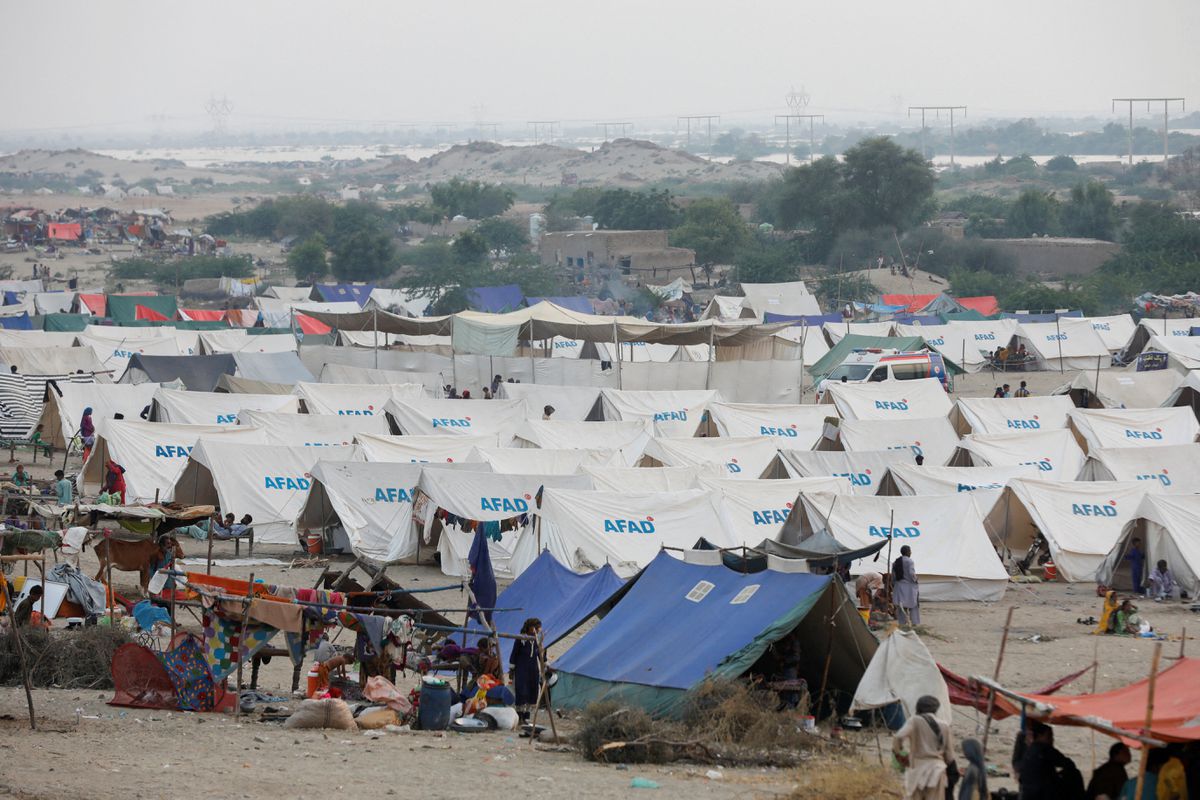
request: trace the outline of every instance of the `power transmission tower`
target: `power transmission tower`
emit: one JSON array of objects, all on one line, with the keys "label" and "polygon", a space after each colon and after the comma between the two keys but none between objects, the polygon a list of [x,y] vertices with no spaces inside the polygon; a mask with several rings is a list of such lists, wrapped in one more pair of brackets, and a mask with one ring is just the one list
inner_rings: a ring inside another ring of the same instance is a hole
[{"label": "power transmission tower", "polygon": [[690,150],[690,128],[693,120],[705,120],[707,123],[707,135],[708,145],[711,150],[711,131],[713,119],[719,123],[720,115],[685,115],[677,119],[686,121],[687,127],[687,146]]},{"label": "power transmission tower", "polygon": [[1128,166],[1132,167],[1133,161],[1133,103],[1138,102],[1146,102],[1149,113],[1151,103],[1163,102],[1164,127],[1163,135],[1164,149],[1164,159],[1163,166],[1164,172],[1168,170],[1169,152],[1168,127],[1169,123],[1168,116],[1169,107],[1172,102],[1180,102],[1182,110],[1186,110],[1185,99],[1181,97],[1130,97],[1126,98],[1113,98],[1113,111],[1117,102],[1128,103],[1129,113]]},{"label": "power transmission tower", "polygon": [[535,145],[541,143],[540,136],[540,131],[543,126],[549,128],[550,133],[546,143],[551,143],[554,138],[554,127],[560,123],[557,121],[530,121],[526,124],[533,126]]},{"label": "power transmission tower", "polygon": [[921,134],[922,154],[924,158],[926,151],[925,137],[926,131],[926,111],[933,111],[940,118],[940,111],[948,111],[950,115],[950,165],[952,169],[955,165],[954,158],[954,113],[961,110],[965,117],[967,106],[908,106],[909,117],[915,109],[921,111]]},{"label": "power transmission tower", "polygon": [[785,115],[775,115],[776,126],[780,119],[785,120],[787,161],[790,165],[791,148],[790,143],[790,121],[794,119],[799,120],[804,119],[808,119],[810,124],[810,137],[809,160],[811,165],[814,159],[815,144],[814,127],[814,123],[816,119],[820,119],[824,122],[824,115],[818,114],[789,114]]},{"label": "power transmission tower", "polygon": [[226,95],[219,99],[213,93],[205,106],[205,110],[211,118],[213,126],[213,135],[218,137],[226,133],[228,117],[232,114],[233,105]]},{"label": "power transmission tower", "polygon": [[609,141],[609,137],[608,132],[609,128],[619,128],[621,137],[624,137],[626,128],[631,127],[631,123],[627,122],[599,122],[595,125],[603,129],[604,141]]}]

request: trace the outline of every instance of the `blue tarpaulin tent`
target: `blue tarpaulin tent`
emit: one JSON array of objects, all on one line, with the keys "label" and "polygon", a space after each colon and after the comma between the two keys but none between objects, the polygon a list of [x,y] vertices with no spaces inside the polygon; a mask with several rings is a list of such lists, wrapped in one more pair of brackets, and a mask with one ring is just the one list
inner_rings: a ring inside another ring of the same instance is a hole
[{"label": "blue tarpaulin tent", "polygon": [[764,323],[781,322],[790,322],[812,326],[820,326],[826,323],[839,323],[844,321],[841,315],[837,313],[824,314],[820,315],[787,315],[770,312],[764,312]]},{"label": "blue tarpaulin tent", "polygon": [[686,692],[708,678],[736,678],[753,669],[771,670],[757,663],[773,643],[795,632],[801,648],[800,676],[819,687],[828,657],[828,685],[842,705],[847,705],[878,644],[855,609],[848,593],[828,576],[766,570],[748,575],[728,568],[687,563],[663,551],[640,573],[635,582],[606,617],[553,664],[560,677],[554,691],[555,704],[576,709],[602,699],[614,699],[658,715],[678,715]]},{"label": "blue tarpaulin tent", "polygon": [[28,313],[22,313],[18,315],[0,317],[0,327],[11,330],[32,330],[33,326]]},{"label": "blue tarpaulin tent", "polygon": [[589,298],[582,296],[561,296],[557,297],[530,297],[526,299],[530,306],[542,301],[546,301],[566,309],[586,314],[594,314],[593,305]]},{"label": "blue tarpaulin tent", "polygon": [[512,284],[501,286],[483,287],[468,289],[466,293],[467,302],[471,309],[476,311],[494,313],[503,313],[513,311],[523,307],[525,299],[522,290],[519,285]]},{"label": "blue tarpaulin tent", "polygon": [[326,302],[340,302],[351,301],[355,302],[361,307],[365,306],[375,287],[370,284],[365,285],[349,284],[314,284],[314,290],[317,295],[311,299]]},{"label": "blue tarpaulin tent", "polygon": [[[495,607],[517,611],[497,611],[494,616],[494,624],[500,633],[519,634],[525,620],[534,616],[541,620],[545,645],[549,646],[563,638],[594,614],[623,586],[624,582],[608,564],[588,574],[575,573],[558,562],[549,551],[544,551],[498,598]],[[514,640],[500,639],[502,663],[506,665]]]}]

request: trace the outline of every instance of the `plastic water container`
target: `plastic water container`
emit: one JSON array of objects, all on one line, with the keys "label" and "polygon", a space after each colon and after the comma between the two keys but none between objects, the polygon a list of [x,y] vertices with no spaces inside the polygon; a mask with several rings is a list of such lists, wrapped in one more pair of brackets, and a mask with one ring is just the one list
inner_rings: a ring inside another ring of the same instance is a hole
[{"label": "plastic water container", "polygon": [[445,730],[449,728],[451,716],[450,714],[452,694],[449,684],[441,679],[426,676],[422,681],[420,695],[418,717],[419,725],[422,730]]},{"label": "plastic water container", "polygon": [[1057,576],[1057,569],[1055,564],[1051,561],[1047,561],[1043,566],[1043,579],[1048,582],[1051,581],[1056,580]]}]

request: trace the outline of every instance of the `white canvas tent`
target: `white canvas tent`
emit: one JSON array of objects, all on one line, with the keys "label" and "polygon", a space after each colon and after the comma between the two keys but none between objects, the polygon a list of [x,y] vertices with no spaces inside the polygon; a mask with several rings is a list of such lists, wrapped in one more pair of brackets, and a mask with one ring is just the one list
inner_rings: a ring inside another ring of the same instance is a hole
[{"label": "white canvas tent", "polygon": [[824,395],[822,402],[834,404],[840,416],[846,420],[904,420],[943,417],[947,417],[952,409],[952,404],[940,381],[934,377],[914,380],[851,384],[847,383],[831,383]]},{"label": "white canvas tent", "polygon": [[[86,374],[107,374],[111,368],[103,365],[91,348],[77,347],[49,347],[0,348],[0,367],[16,367],[20,374],[31,376],[47,375],[54,376],[68,375],[81,370]],[[114,381],[120,373],[108,374]]]},{"label": "white canvas tent", "polygon": [[711,404],[720,400],[720,395],[714,390],[672,391],[626,391],[603,388],[601,395],[604,419],[611,421],[645,421],[651,424],[656,435],[679,438],[695,436]]},{"label": "white canvas tent", "polygon": [[134,354],[176,356],[181,354],[177,341],[172,336],[124,341],[113,341],[107,338],[101,338],[80,334],[78,338],[81,346],[88,348],[93,352],[101,365],[101,369],[109,371],[114,380],[123,374]]},{"label": "white canvas tent", "polygon": [[765,538],[778,540],[781,531],[801,492],[809,491],[835,493],[849,493],[849,487],[845,481],[836,477],[823,477],[788,479],[743,480],[700,476],[700,486],[714,493],[717,506],[721,513],[723,525],[732,535],[736,545],[755,546]]},{"label": "white canvas tent", "polygon": [[384,407],[399,432],[408,435],[457,435],[464,436],[483,435],[498,436],[501,442],[507,446],[524,421],[525,403],[519,400],[391,399]]},{"label": "white canvas tent", "polygon": [[1019,477],[1036,478],[1040,472],[1034,465],[965,467],[917,466],[913,464],[899,464],[891,467],[891,477],[901,495],[915,495],[932,496],[984,491],[999,491],[1006,487],[1011,480]]},{"label": "white canvas tent", "polygon": [[617,466],[609,467],[596,467],[584,465],[581,471],[592,479],[593,488],[604,491],[637,493],[654,492],[668,492],[699,488],[698,478],[702,469],[694,466],[672,467],[658,467],[654,468]]},{"label": "white canvas tent", "polygon": [[[827,340],[821,327],[810,325],[792,325],[775,334],[775,339],[785,341],[797,346],[800,352],[800,359],[804,368],[810,368],[828,353],[830,348]],[[722,357],[721,349],[718,349],[718,360]],[[772,353],[778,353],[778,349],[772,347]]]},{"label": "white canvas tent", "polygon": [[223,514],[231,512],[240,520],[246,513],[252,516],[256,544],[297,545],[295,521],[311,489],[311,470],[319,460],[353,461],[362,459],[357,447],[314,447],[270,445],[242,442],[233,437],[211,437],[205,433],[191,451],[187,464],[175,482],[173,495],[177,501],[195,504],[218,503]]},{"label": "white canvas tent", "polygon": [[96,443],[77,480],[79,494],[94,495],[98,493],[105,474],[105,461],[110,458],[125,468],[126,503],[146,503],[171,500],[173,488],[188,459],[189,455],[201,436],[220,436],[239,443],[265,445],[265,435],[258,429],[216,425],[179,425],[129,420],[97,419],[96,423],[97,435]]},{"label": "white canvas tent", "polygon": [[777,439],[779,446],[794,449],[806,449],[815,446],[821,437],[826,419],[836,415],[836,411],[819,405],[781,405],[714,402],[709,410],[720,437],[766,436]]},{"label": "white canvas tent", "polygon": [[1168,400],[1185,379],[1180,372],[1171,369],[1137,372],[1132,369],[1109,369],[1098,372],[1093,370],[1077,373],[1071,381],[1055,389],[1052,394],[1069,396],[1076,407],[1100,408],[1151,408],[1170,404]]},{"label": "white canvas tent", "polygon": [[895,450],[909,453],[913,459],[919,455],[924,457],[925,463],[931,466],[939,466],[947,464],[955,453],[960,438],[947,418],[931,418],[898,421],[882,420],[844,420],[839,427],[841,445],[847,451]]},{"label": "white canvas tent", "polygon": [[726,477],[751,480],[767,477],[774,477],[782,472],[777,463],[778,449],[771,437],[713,437],[682,439],[655,437],[646,445],[645,457],[665,466],[695,466],[708,469]]},{"label": "white canvas tent", "polygon": [[[949,322],[938,331],[945,331],[947,345],[944,345],[953,352],[947,354],[953,362],[958,363],[955,353],[961,358],[961,351],[965,348],[970,359],[970,351],[973,346],[976,352],[987,361],[998,347],[1007,346],[1016,332],[1018,322],[1014,319],[1001,318],[992,320],[954,321]],[[956,345],[959,351],[952,351]]]},{"label": "white canvas tent", "polygon": [[343,384],[300,382],[295,385],[295,394],[303,403],[306,411],[310,414],[357,416],[377,416],[382,420],[386,419],[384,408],[389,400],[421,399],[428,396],[420,383],[382,384]]},{"label": "white canvas tent", "polygon": [[303,446],[348,446],[354,444],[357,435],[364,434],[388,435],[389,429],[384,416],[343,416],[332,414],[310,414],[278,413],[266,411],[242,410],[238,415],[238,424],[258,428],[263,431],[268,443],[276,445]]},{"label": "white canvas tent", "polygon": [[495,447],[480,447],[476,449],[479,460],[490,465],[495,472],[505,474],[539,474],[572,475],[580,474],[582,466],[616,466],[621,463],[619,451],[613,450],[557,449]]},{"label": "white canvas tent", "polygon": [[1103,342],[1110,353],[1116,354],[1122,351],[1135,332],[1136,326],[1131,315],[1127,314],[1084,318],[1090,325]]},{"label": "white canvas tent", "polygon": [[949,361],[960,367],[967,373],[975,373],[981,371],[989,362],[987,357],[974,338],[970,331],[949,325],[916,325],[896,324],[896,333],[903,337],[921,337],[929,347],[935,350]]},{"label": "white canvas tent", "polygon": [[1192,337],[1173,336],[1167,337],[1155,335],[1151,337],[1145,350],[1169,353],[1169,365],[1178,370],[1195,370],[1200,369],[1200,336]]},{"label": "white canvas tent", "polygon": [[[999,601],[1003,596],[1009,576],[993,549],[976,506],[969,495],[946,495],[933,504],[926,497],[880,497],[836,495],[825,493],[805,493],[800,496],[800,511],[793,515],[783,534],[785,542],[803,544],[804,536],[793,542],[792,535],[804,531],[827,533],[847,548],[867,547],[891,536],[895,550],[890,557],[895,559],[901,545],[910,545],[920,584],[921,601],[968,600]],[[851,573],[880,569],[877,562],[862,559],[850,565]]]},{"label": "white canvas tent", "polygon": [[539,556],[538,534],[534,526],[538,491],[544,488],[546,494],[558,488],[582,489],[591,483],[584,475],[518,475],[447,469],[428,468],[423,470],[418,489],[429,498],[423,523],[427,533],[439,526],[438,547],[443,574],[457,577],[469,575],[467,560],[474,535],[451,525],[443,525],[435,516],[439,508],[459,518],[481,521],[496,521],[524,517],[526,524],[502,533],[500,541],[488,540],[489,552],[497,578],[511,579],[517,577]]},{"label": "white canvas tent", "polygon": [[355,556],[381,566],[416,556],[418,540],[413,528],[413,500],[422,470],[420,465],[412,464],[327,461],[322,459],[311,469],[312,485],[297,520],[297,527],[318,530],[341,526]]},{"label": "white canvas tent", "polygon": [[1191,409],[1184,406],[1146,409],[1073,409],[1070,414],[1072,426],[1087,446],[1088,453],[1095,449],[1136,447],[1151,448],[1167,445],[1193,444],[1200,433],[1200,425]]},{"label": "white canvas tent", "polygon": [[1129,363],[1145,349],[1156,349],[1152,347],[1148,348],[1151,337],[1156,336],[1168,339],[1174,339],[1178,337],[1189,337],[1191,328],[1196,326],[1196,320],[1187,318],[1179,319],[1162,318],[1158,319],[1142,318],[1122,350],[1120,357],[1122,362]]},{"label": "white canvas tent", "polygon": [[54,347],[63,348],[75,346],[78,333],[65,331],[61,332],[38,330],[13,330],[0,328],[0,348],[37,348]]},{"label": "white canvas tent", "polygon": [[238,425],[238,415],[242,410],[297,414],[300,406],[296,397],[288,395],[188,391],[160,387],[154,394],[151,415],[151,421],[178,424],[203,425]]},{"label": "white canvas tent", "polygon": [[956,466],[1007,466],[1033,464],[1040,470],[1041,477],[1048,480],[1075,480],[1082,469],[1084,456],[1071,430],[1058,430],[1003,434],[971,434],[960,439],[960,450],[955,459]]},{"label": "white canvas tent", "polygon": [[1096,481],[1148,481],[1158,483],[1161,491],[1174,494],[1200,494],[1200,444],[1184,444],[1149,447],[1092,448],[1079,480]]},{"label": "white canvas tent", "polygon": [[633,493],[547,488],[543,497],[541,543],[561,563],[576,571],[585,571],[609,564],[621,577],[629,577],[653,560],[663,546],[691,549],[702,536],[717,547],[731,547],[738,543],[721,523],[712,492],[702,490],[688,490],[676,492]]},{"label": "white canvas tent", "polygon": [[525,418],[531,420],[541,420],[545,406],[549,405],[555,409],[551,419],[558,421],[582,421],[597,418],[600,390],[596,387],[566,386],[555,386],[524,383],[518,384],[501,383],[498,395],[501,399],[523,400],[525,404]]},{"label": "white canvas tent", "polygon": [[1096,369],[1097,365],[1106,366],[1111,363],[1111,356],[1104,342],[1086,319],[1062,317],[1055,323],[1019,323],[1014,337],[1017,343],[1024,343],[1030,355],[1035,357],[1039,369],[1060,371]]},{"label": "white canvas tent", "polygon": [[201,350],[205,354],[215,354],[241,352],[256,353],[272,353],[298,351],[299,347],[296,336],[290,333],[249,335],[246,329],[238,329],[203,331],[198,332]]},{"label": "white canvas tent", "polygon": [[630,467],[639,462],[651,437],[651,424],[644,420],[601,422],[578,422],[530,420],[523,424],[517,434],[517,445],[539,447],[550,449],[601,449],[614,448],[621,451],[623,462]]},{"label": "white canvas tent", "polygon": [[823,324],[822,329],[829,343],[834,346],[845,336],[850,334],[874,337],[889,337],[895,334],[895,323],[891,321],[883,321],[881,322],[827,322]]},{"label": "white canvas tent", "polygon": [[[1174,578],[1182,589],[1195,598],[1200,591],[1200,537],[1195,536],[1200,527],[1200,495],[1165,495],[1147,494],[1134,514],[1122,530],[1117,542],[1105,559],[1096,576],[1099,582],[1123,592],[1131,592],[1130,568],[1125,558],[1133,538],[1140,538],[1146,557],[1146,570],[1152,569],[1158,560],[1166,560]],[[1141,576],[1144,585],[1147,574]]]},{"label": "white canvas tent", "polygon": [[996,534],[1007,558],[1018,559],[1026,554],[1039,531],[1046,539],[1060,578],[1069,582],[1092,581],[1106,556],[1115,544],[1125,523],[1132,518],[1146,493],[1158,485],[1154,482],[1102,482],[1058,481],[1019,478],[1011,481],[989,517],[988,526]]},{"label": "white canvas tent", "polygon": [[368,461],[406,463],[449,463],[470,462],[477,459],[476,448],[482,446],[497,446],[497,437],[486,435],[470,435],[393,436],[360,433],[355,437]]},{"label": "white canvas tent", "polygon": [[1066,428],[1068,423],[1068,414],[1075,407],[1070,398],[1062,395],[1021,398],[960,398],[956,404],[961,433],[998,434],[1026,431],[1055,430]]},{"label": "white canvas tent", "polygon": [[817,298],[809,292],[803,281],[774,283],[740,283],[744,295],[742,307],[751,311],[756,319],[762,321],[766,312],[789,316],[809,316],[822,314]]},{"label": "white canvas tent", "polygon": [[49,400],[45,403],[39,422],[44,426],[43,435],[48,442],[56,447],[65,447],[78,431],[84,409],[89,407],[93,409],[93,422],[112,418],[119,412],[127,419],[138,420],[143,409],[150,405],[153,395],[159,388],[159,384],[150,383],[135,385],[58,382],[48,389]]},{"label": "white canvas tent", "polygon": [[911,453],[893,450],[859,451],[854,452],[836,451],[818,451],[780,450],[781,461],[791,476],[803,478],[835,476],[845,480],[852,494],[861,495],[874,495],[890,486],[887,473],[893,465],[912,463]]}]

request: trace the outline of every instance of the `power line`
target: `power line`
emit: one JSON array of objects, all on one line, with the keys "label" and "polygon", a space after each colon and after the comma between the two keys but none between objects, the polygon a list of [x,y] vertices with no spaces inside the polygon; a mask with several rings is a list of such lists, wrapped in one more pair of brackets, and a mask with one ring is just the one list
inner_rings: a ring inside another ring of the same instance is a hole
[{"label": "power line", "polygon": [[543,126],[548,127],[550,131],[550,137],[545,143],[552,143],[554,136],[554,127],[560,123],[557,121],[528,121],[527,125],[533,126],[534,136],[534,145],[540,144],[540,131]]},{"label": "power line", "polygon": [[926,111],[933,111],[940,117],[940,111],[949,111],[950,117],[950,165],[952,169],[955,165],[954,158],[954,115],[956,111],[962,111],[965,117],[967,106],[908,106],[909,117],[915,109],[921,111],[921,134],[922,154],[924,158],[926,151],[925,139],[926,125]]},{"label": "power line", "polygon": [[809,160],[811,165],[814,159],[815,144],[814,129],[814,123],[817,118],[824,122],[824,115],[820,114],[789,114],[785,115],[775,115],[776,126],[780,119],[785,120],[785,126],[787,142],[786,147],[786,151],[787,163],[790,163],[791,150],[790,141],[790,121],[793,119],[808,119],[810,124],[810,135]]},{"label": "power line", "polygon": [[1149,113],[1151,103],[1163,102],[1163,109],[1164,131],[1163,130],[1164,153],[1163,171],[1167,172],[1169,163],[1168,116],[1169,107],[1172,102],[1177,102],[1181,103],[1182,110],[1186,110],[1185,99],[1181,97],[1126,97],[1126,98],[1113,98],[1113,111],[1117,102],[1127,103],[1129,111],[1128,166],[1132,167],[1133,161],[1133,103],[1138,102],[1146,102]]},{"label": "power line", "polygon": [[713,120],[717,120],[719,125],[720,115],[685,115],[677,118],[677,121],[682,120],[686,121],[687,129],[687,146],[690,150],[690,130],[692,120],[705,120],[707,123],[707,135],[708,145],[711,151],[711,130]]},{"label": "power line", "polygon": [[603,129],[603,137],[606,142],[609,140],[608,131],[610,127],[615,128],[619,128],[621,137],[624,138],[626,128],[631,127],[633,123],[627,122],[596,122],[596,126]]}]

